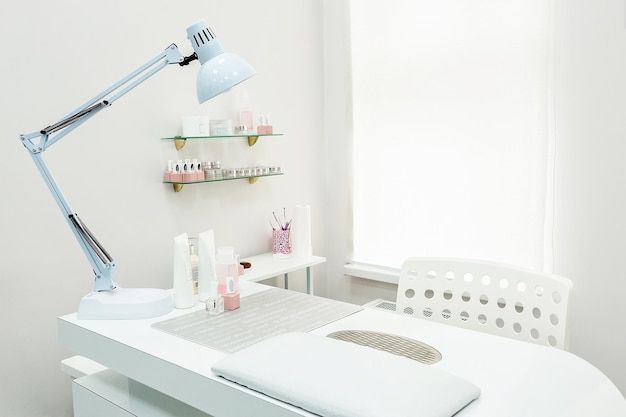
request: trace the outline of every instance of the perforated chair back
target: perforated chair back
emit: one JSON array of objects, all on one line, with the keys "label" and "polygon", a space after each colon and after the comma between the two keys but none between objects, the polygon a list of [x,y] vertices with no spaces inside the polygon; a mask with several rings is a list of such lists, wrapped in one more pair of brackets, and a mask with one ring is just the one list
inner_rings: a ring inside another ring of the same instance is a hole
[{"label": "perforated chair back", "polygon": [[409,258],[402,265],[399,280],[396,311],[404,314],[526,341],[566,349],[568,344],[568,303],[573,284],[568,278],[527,270],[508,265],[470,260],[445,258]]}]

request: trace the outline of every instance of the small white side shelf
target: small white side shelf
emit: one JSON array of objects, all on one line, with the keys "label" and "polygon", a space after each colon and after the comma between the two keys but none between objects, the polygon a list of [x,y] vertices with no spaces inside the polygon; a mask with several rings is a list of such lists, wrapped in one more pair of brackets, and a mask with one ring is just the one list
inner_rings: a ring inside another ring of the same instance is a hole
[{"label": "small white side shelf", "polygon": [[312,256],[304,258],[298,257],[292,254],[290,257],[286,258],[275,256],[271,253],[266,253],[241,259],[242,262],[251,262],[251,268],[245,269],[244,275],[239,278],[248,281],[257,282],[284,274],[285,288],[288,289],[288,273],[306,268],[307,294],[314,294],[312,275],[311,277],[311,267],[315,265],[326,263],[326,258],[319,256]]}]

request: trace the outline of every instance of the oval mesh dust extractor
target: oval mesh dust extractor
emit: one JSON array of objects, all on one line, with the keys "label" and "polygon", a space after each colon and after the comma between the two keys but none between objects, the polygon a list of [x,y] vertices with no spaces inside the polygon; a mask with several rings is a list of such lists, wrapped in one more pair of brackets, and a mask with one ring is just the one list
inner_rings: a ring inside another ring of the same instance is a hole
[{"label": "oval mesh dust extractor", "polygon": [[342,330],[327,335],[327,337],[377,349],[393,354],[406,357],[413,360],[426,364],[434,364],[442,359],[440,352],[431,346],[413,339],[391,334],[379,332],[362,330]]}]

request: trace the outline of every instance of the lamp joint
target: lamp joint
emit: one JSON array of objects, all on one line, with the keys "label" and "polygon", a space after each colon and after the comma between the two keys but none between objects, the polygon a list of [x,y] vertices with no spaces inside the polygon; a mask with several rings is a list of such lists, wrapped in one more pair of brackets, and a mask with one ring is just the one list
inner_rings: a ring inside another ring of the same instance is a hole
[{"label": "lamp joint", "polygon": [[180,62],[179,63],[180,66],[185,66],[189,64],[191,62],[198,59],[198,55],[194,52],[194,53],[185,58]]},{"label": "lamp joint", "polygon": [[181,63],[184,59],[176,44],[171,44],[165,51],[165,59],[167,64]]}]

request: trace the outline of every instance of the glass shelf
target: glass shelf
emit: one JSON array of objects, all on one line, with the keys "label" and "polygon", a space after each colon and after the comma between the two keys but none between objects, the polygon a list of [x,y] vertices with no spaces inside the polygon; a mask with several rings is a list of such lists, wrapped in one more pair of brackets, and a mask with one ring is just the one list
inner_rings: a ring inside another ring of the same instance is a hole
[{"label": "glass shelf", "polygon": [[163,181],[163,183],[168,184],[172,184],[175,192],[181,191],[184,185],[192,184],[196,184],[225,181],[236,180],[248,179],[250,184],[254,184],[258,178],[283,175],[285,173],[281,173],[263,174],[259,175],[247,176],[241,176],[224,178],[203,180],[201,181],[177,182],[167,181]]},{"label": "glass shelf", "polygon": [[217,139],[240,138],[247,138],[249,146],[253,146],[257,141],[259,137],[266,137],[281,136],[284,134],[278,133],[273,134],[257,134],[235,135],[202,136],[198,136],[184,137],[183,136],[167,137],[161,138],[161,140],[174,141],[177,150],[182,149],[186,143],[186,140],[204,140]]}]

